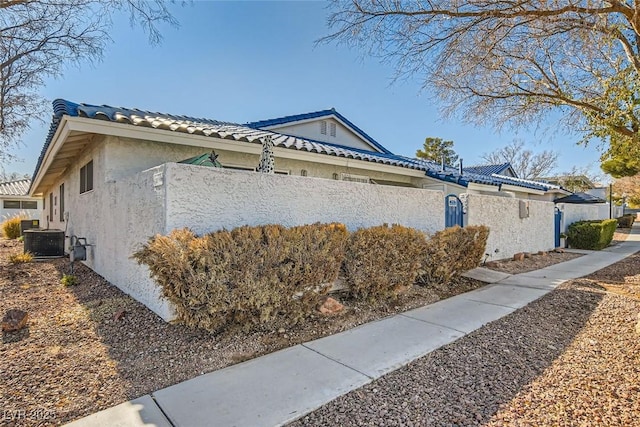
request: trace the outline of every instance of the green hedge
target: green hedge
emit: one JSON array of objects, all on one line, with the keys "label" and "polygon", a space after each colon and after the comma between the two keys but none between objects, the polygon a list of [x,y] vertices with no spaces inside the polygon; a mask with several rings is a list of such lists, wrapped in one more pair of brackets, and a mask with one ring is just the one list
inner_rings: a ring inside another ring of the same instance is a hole
[{"label": "green hedge", "polygon": [[619,228],[631,228],[636,218],[636,214],[627,214],[617,218]]},{"label": "green hedge", "polygon": [[617,219],[611,219],[600,221],[579,221],[570,225],[567,233],[569,244],[572,248],[594,250],[600,250],[608,246],[611,242],[618,224]]}]

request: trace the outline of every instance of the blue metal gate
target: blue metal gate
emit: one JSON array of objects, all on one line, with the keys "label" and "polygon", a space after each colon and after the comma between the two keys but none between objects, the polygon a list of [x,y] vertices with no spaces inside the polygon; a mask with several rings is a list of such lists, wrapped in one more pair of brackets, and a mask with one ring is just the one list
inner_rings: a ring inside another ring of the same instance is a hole
[{"label": "blue metal gate", "polygon": [[463,208],[461,200],[454,194],[450,194],[445,197],[445,227],[452,227],[456,225],[463,226]]},{"label": "blue metal gate", "polygon": [[555,211],[554,219],[555,221],[555,247],[560,247],[561,224],[562,220],[562,211],[560,211],[556,206]]}]

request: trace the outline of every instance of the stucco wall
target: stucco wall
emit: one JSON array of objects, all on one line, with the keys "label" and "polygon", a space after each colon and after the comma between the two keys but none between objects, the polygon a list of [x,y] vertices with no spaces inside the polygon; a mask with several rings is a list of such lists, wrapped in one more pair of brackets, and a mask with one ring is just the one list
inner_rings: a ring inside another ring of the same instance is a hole
[{"label": "stucco wall", "polygon": [[175,314],[170,305],[161,295],[161,290],[149,276],[148,267],[139,265],[130,257],[153,235],[166,233],[166,197],[164,179],[166,166],[162,165],[142,172],[118,182],[109,182],[104,190],[108,193],[106,211],[110,213],[104,220],[105,235],[101,236],[99,243],[103,251],[109,253],[107,259],[101,260],[97,271],[113,284],[147,306],[165,320],[173,319]]},{"label": "stucco wall", "polygon": [[462,197],[465,201],[466,209],[465,223],[469,225],[487,225],[490,230],[486,251],[490,255],[489,260],[508,258],[519,252],[536,252],[541,250],[546,251],[554,247],[554,204],[550,202],[528,200],[529,214],[528,218],[520,218],[519,207],[520,200],[500,197],[472,194],[467,194]]},{"label": "stucco wall", "polygon": [[351,229],[388,223],[397,223],[430,232],[444,228],[444,196],[442,192],[410,188],[372,185],[305,177],[260,174],[252,172],[233,171],[170,163],[167,167],[167,230],[188,226],[198,233],[245,225],[257,225],[275,223],[289,226],[319,222],[343,222]]},{"label": "stucco wall", "polygon": [[561,227],[562,232],[566,232],[568,228],[572,223],[583,220],[594,220],[609,219],[609,204],[576,204],[560,203],[555,206],[563,212]]}]

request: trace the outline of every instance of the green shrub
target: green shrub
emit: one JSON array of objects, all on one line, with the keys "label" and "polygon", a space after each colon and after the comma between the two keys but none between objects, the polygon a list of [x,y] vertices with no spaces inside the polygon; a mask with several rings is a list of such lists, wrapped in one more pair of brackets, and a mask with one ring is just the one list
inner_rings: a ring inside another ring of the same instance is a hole
[{"label": "green shrub", "polygon": [[397,225],[390,226],[386,225],[357,230],[351,235],[347,245],[343,269],[345,280],[352,295],[357,298],[380,299],[395,297],[400,289],[411,286],[418,275],[420,264],[420,258],[425,248],[426,240],[424,234],[417,230]]},{"label": "green shrub", "polygon": [[427,242],[426,249],[422,256],[422,264],[418,283],[425,285],[442,285],[447,283],[453,278],[480,265],[484,255],[489,232],[488,226],[468,226],[463,228],[458,226],[451,227],[435,233]]},{"label": "green shrub", "polygon": [[74,275],[64,274],[60,282],[63,286],[75,286],[77,283],[77,279]]},{"label": "green shrub", "polygon": [[600,250],[608,246],[611,242],[618,223],[617,219],[611,219],[600,221],[579,221],[569,225],[567,233],[569,244],[572,248],[595,250]]},{"label": "green shrub", "polygon": [[198,237],[187,229],[173,231],[167,236],[156,235],[139,251],[132,256],[140,263],[147,265],[152,276],[162,288],[163,293],[176,308],[178,319],[187,325],[217,331],[231,325],[241,325],[245,330],[254,329],[259,325],[281,321],[291,324],[300,321],[315,309],[338,275],[348,234],[343,224],[316,224],[289,228],[276,225],[253,227],[245,226],[229,231],[224,230]]},{"label": "green shrub", "polygon": [[16,239],[20,237],[21,231],[21,220],[25,218],[24,214],[19,214],[12,217],[7,218],[3,221],[1,225],[2,231],[3,236],[8,239]]},{"label": "green shrub", "polygon": [[636,218],[636,214],[626,214],[621,217],[617,218],[619,228],[631,228]]}]

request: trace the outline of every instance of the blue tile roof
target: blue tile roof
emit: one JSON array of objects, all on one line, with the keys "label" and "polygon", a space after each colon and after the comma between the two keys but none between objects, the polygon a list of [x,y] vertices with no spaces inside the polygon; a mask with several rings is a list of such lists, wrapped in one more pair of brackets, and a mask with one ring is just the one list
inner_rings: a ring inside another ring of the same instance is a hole
[{"label": "blue tile roof", "polygon": [[[354,159],[423,171],[426,176],[439,180],[464,186],[474,183],[499,186],[505,183],[531,189],[543,189],[560,188],[557,186],[495,175],[485,175],[469,172],[459,173],[459,169],[447,166],[443,170],[440,164],[426,160],[396,155],[385,149],[383,153],[371,151],[281,134],[259,128],[272,121],[255,122],[250,126],[215,120],[205,119],[102,105],[80,104],[57,98],[53,103],[54,113],[49,132],[36,166],[33,177],[33,182],[41,166],[46,152],[64,115],[109,121],[143,127],[147,127],[182,133],[214,137],[246,143],[260,143],[265,136],[271,135],[275,147],[277,147]],[[333,113],[351,127],[357,128],[333,110],[324,110]],[[287,120],[282,118],[277,120]]]},{"label": "blue tile roof", "polygon": [[339,119],[372,145],[386,154],[392,154],[390,151],[380,144],[333,108],[319,111],[314,112],[287,116],[278,118],[259,121],[247,123],[246,126],[256,129],[260,129],[272,126],[290,123],[305,120],[334,116]]},{"label": "blue tile roof", "polygon": [[478,165],[470,166],[462,169],[466,172],[475,173],[483,175],[501,174],[505,171],[509,169],[512,165],[508,162],[499,164]]},{"label": "blue tile roof", "polygon": [[573,194],[563,197],[555,199],[554,202],[557,203],[583,204],[587,204],[606,203],[606,200],[603,199],[584,192],[578,192]]}]

